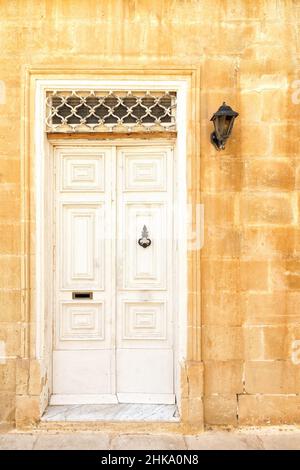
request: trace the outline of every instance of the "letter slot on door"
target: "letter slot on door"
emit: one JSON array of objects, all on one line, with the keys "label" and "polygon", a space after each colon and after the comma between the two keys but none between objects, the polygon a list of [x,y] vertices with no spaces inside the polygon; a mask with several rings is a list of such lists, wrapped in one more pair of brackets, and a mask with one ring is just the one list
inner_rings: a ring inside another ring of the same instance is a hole
[{"label": "letter slot on door", "polygon": [[72,297],[73,301],[75,299],[93,299],[93,292],[72,292]]}]

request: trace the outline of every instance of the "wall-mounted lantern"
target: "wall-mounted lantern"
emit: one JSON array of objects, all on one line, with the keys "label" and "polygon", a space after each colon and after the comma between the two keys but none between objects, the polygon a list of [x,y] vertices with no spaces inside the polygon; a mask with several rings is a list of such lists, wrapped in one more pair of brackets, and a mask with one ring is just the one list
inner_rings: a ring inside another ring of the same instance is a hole
[{"label": "wall-mounted lantern", "polygon": [[233,109],[224,102],[223,104],[216,113],[214,113],[211,119],[213,122],[215,130],[211,135],[211,141],[217,150],[225,149],[225,144],[227,140],[231,133],[235,118],[239,115]]}]

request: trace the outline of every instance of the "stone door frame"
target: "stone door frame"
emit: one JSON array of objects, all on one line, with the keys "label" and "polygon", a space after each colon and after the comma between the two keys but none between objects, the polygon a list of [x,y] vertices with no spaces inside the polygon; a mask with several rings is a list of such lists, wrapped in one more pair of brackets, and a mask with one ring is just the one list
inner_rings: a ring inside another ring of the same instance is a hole
[{"label": "stone door frame", "polygon": [[[49,281],[45,277],[45,267],[51,259],[51,253],[44,256],[44,249],[48,234],[45,228],[46,193],[52,190],[51,184],[45,184],[45,176],[51,169],[50,158],[46,159],[52,148],[47,138],[44,128],[45,106],[44,96],[47,89],[94,88],[98,86],[109,89],[113,86],[120,89],[126,87],[131,88],[172,89],[178,93],[178,122],[177,145],[179,171],[187,176],[181,187],[180,203],[185,205],[183,213],[189,214],[191,221],[188,228],[189,233],[198,228],[196,217],[200,203],[200,102],[199,98],[200,86],[200,77],[199,68],[159,68],[146,69],[142,68],[120,69],[103,68],[94,70],[80,69],[57,69],[44,67],[36,69],[30,68],[25,69],[22,132],[22,243],[23,247],[22,266],[22,282],[24,331],[22,349],[22,356],[18,362],[17,373],[20,378],[17,389],[16,421],[18,427],[36,424],[48,403],[49,393],[49,372],[47,364],[49,354],[45,332],[46,324],[45,315],[49,306],[46,301],[47,293],[45,289]],[[183,242],[186,238],[183,232],[179,259],[187,259],[186,270],[183,262],[180,267],[181,277],[179,281],[182,289],[180,312],[181,333],[179,352],[181,366],[180,381],[180,399],[181,421],[178,425],[172,423],[169,427],[193,429],[201,429],[203,425],[201,341],[200,276],[200,245],[188,246]],[[152,426],[162,427],[157,423]],[[187,200],[183,197],[186,191]]]}]

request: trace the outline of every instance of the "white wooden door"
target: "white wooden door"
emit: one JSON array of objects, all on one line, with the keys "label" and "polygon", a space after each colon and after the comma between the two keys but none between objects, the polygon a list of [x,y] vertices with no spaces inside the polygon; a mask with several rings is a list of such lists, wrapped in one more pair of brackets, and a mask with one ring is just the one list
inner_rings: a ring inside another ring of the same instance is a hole
[{"label": "white wooden door", "polygon": [[53,393],[51,399],[51,404],[112,403],[173,403],[175,399],[173,372],[173,314],[172,295],[173,259],[172,149],[168,146],[155,147],[145,145],[136,147],[88,146],[63,146],[55,148],[55,249],[54,258],[55,278],[53,368]]},{"label": "white wooden door", "polygon": [[[117,393],[120,402],[135,403],[174,403],[172,327],[172,294],[173,258],[172,183],[173,179],[172,166],[172,150],[167,147],[145,147],[131,148],[118,148],[117,201],[118,205],[117,296],[118,300],[117,307]],[[138,240],[142,237],[144,227],[152,244],[145,248],[139,245]]]}]

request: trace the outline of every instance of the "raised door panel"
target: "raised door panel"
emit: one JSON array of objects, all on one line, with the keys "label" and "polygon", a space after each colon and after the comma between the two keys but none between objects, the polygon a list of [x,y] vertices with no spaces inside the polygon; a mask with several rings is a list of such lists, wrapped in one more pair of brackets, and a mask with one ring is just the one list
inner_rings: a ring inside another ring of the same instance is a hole
[{"label": "raised door panel", "polygon": [[123,312],[122,339],[127,340],[166,340],[166,306],[164,302],[123,302]]},{"label": "raised door panel", "polygon": [[110,324],[105,316],[105,301],[82,301],[74,303],[70,301],[62,301],[58,306],[56,314],[55,331],[55,340],[56,348],[60,350],[99,349],[109,348],[110,341],[107,334],[110,333]]},{"label": "raised door panel", "polygon": [[170,317],[170,311],[167,301],[159,296],[148,294],[141,294],[138,301],[137,296],[128,296],[122,295],[118,302],[117,341],[117,347],[127,349],[135,349],[139,350],[147,348],[160,349],[166,349],[172,347],[172,337]]},{"label": "raised door panel", "polygon": [[71,192],[86,191],[84,192],[97,191],[102,192],[104,189],[105,159],[103,154],[98,154],[94,156],[82,154],[78,156],[62,155],[60,165],[60,190],[64,192],[66,191]]},{"label": "raised door panel", "polygon": [[90,303],[86,302],[78,303],[75,305],[71,303],[65,302],[62,305],[60,323],[60,339],[63,341],[73,341],[71,340],[82,341],[88,340],[95,341],[104,340],[103,307],[103,303],[94,302]]},{"label": "raised door panel", "polygon": [[82,204],[64,203],[61,207],[61,264],[61,289],[76,290],[92,289],[103,290],[105,286],[104,242],[104,229],[105,225],[103,204]]},{"label": "raised door panel", "polygon": [[167,186],[167,151],[155,151],[153,152],[136,150],[132,151],[123,152],[123,191],[139,191],[143,192],[148,191],[165,191]]},{"label": "raised door panel", "polygon": [[[167,218],[166,205],[164,202],[153,203],[155,202],[129,202],[125,203],[124,232],[123,238],[124,242],[124,268],[123,289],[148,290],[166,289],[167,282],[166,275],[167,251],[166,216]],[[151,245],[144,249],[138,242],[142,235],[144,225],[148,232],[148,237],[151,241]]]}]

